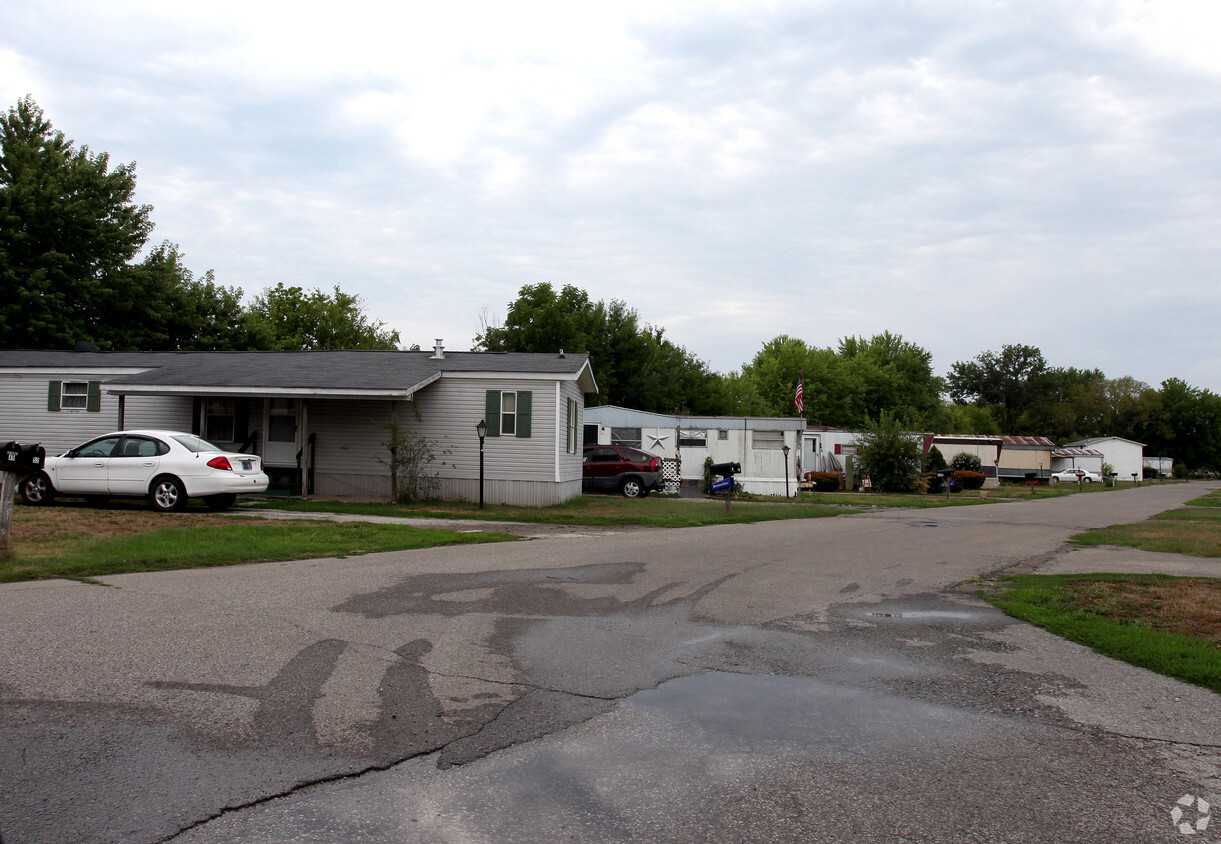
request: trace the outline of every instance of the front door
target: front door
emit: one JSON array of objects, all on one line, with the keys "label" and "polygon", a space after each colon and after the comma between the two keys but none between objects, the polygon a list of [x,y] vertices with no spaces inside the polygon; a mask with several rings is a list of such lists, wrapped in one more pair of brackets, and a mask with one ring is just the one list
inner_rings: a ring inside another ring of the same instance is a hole
[{"label": "front door", "polygon": [[273,466],[296,466],[299,447],[297,417],[299,402],[295,399],[273,398],[268,400],[266,445],[264,459],[265,464]]}]

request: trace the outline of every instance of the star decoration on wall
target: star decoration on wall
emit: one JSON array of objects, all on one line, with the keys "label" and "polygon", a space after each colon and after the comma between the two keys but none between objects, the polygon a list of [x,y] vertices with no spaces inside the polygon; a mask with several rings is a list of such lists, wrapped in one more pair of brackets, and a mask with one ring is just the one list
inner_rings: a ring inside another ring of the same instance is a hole
[{"label": "star decoration on wall", "polygon": [[667,434],[650,434],[646,435],[653,441],[651,448],[665,448],[664,440],[671,436]]}]

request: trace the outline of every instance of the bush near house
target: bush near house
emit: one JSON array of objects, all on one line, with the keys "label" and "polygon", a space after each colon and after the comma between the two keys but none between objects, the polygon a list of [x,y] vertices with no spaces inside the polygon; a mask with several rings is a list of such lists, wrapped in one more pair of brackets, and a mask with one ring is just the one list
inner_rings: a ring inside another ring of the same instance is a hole
[{"label": "bush near house", "polygon": [[978,473],[982,472],[982,459],[977,455],[964,452],[960,452],[953,457],[949,466],[957,471],[967,471]]},{"label": "bush near house", "polygon": [[840,490],[842,483],[842,479],[840,473],[810,471],[804,474],[804,479],[813,485],[814,490],[820,492],[830,492]]},{"label": "bush near house", "polygon": [[955,476],[956,481],[959,489],[974,490],[978,490],[982,488],[985,480],[984,474],[978,471],[962,470],[957,470]]},{"label": "bush near house", "polygon": [[[914,480],[914,490],[920,494],[935,494],[944,492],[944,485],[943,478],[936,472],[929,472],[918,475]],[[963,490],[977,490],[982,488],[985,478],[982,473],[965,470],[956,470],[952,491],[957,492]]]}]

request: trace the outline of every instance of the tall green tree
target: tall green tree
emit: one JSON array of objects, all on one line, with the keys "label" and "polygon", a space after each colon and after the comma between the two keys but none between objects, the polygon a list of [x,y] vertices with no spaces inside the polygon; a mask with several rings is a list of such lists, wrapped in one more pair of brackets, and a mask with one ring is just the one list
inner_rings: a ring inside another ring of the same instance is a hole
[{"label": "tall green tree", "polygon": [[990,407],[1004,434],[1018,434],[1022,415],[1042,401],[1047,391],[1048,366],[1040,350],[1035,347],[1024,345],[1004,345],[999,353],[986,351],[978,355],[973,361],[957,362],[952,365],[947,381],[949,393],[956,401]]},{"label": "tall green tree", "polygon": [[370,321],[361,308],[361,298],[344,292],[336,285],[330,295],[318,289],[306,291],[299,287],[289,287],[280,282],[254,298],[249,307],[251,337],[256,348],[276,350],[337,349],[360,350],[393,350],[398,348],[399,332],[387,328],[381,321]]},{"label": "tall green tree", "polygon": [[177,247],[165,241],[137,260],[152,229],[149,206],[135,203],[135,164],[112,166],[106,153],[92,154],[87,146],[77,147],[52,125],[31,97],[25,97],[0,118],[0,284],[7,294],[0,303],[0,344],[9,348],[66,348],[84,339],[103,349],[127,350],[226,349],[252,347],[248,320],[241,306],[241,289],[218,286],[210,272],[198,279],[185,267]]},{"label": "tall green tree", "polygon": [[871,477],[873,488],[882,491],[903,492],[912,490],[914,480],[921,468],[922,454],[919,442],[911,427],[887,411],[882,411],[876,420],[867,422],[856,441],[860,475]]},{"label": "tall green tree", "polygon": [[726,387],[723,377],[711,371],[706,364],[684,348],[667,339],[662,328],[640,323],[638,312],[620,300],[592,301],[586,292],[569,284],[557,291],[550,283],[539,283],[522,287],[516,300],[509,305],[503,325],[484,325],[482,333],[475,338],[474,349],[490,351],[556,353],[560,350],[589,353],[595,369],[600,392],[593,402],[655,412],[691,414],[718,414],[735,412],[736,393]]},{"label": "tall green tree", "polygon": [[142,248],[152,228],[149,206],[135,203],[135,164],[122,164],[111,168],[107,153],[92,154],[87,146],[77,147],[52,125],[31,97],[25,97],[0,120],[0,285],[7,293],[0,305],[0,342],[11,348],[66,347],[83,338],[104,346],[111,345],[106,329],[112,322],[114,306],[136,286],[129,264]]},{"label": "tall green tree", "polygon": [[861,427],[884,410],[923,426],[941,412],[942,381],[933,374],[930,353],[897,335],[886,332],[871,338],[849,337],[841,339],[837,349],[809,347],[803,340],[784,335],[769,340],[742,371],[742,379],[752,382],[765,415],[796,416],[793,400],[798,379],[803,377],[804,417],[812,423],[847,428]]},{"label": "tall green tree", "polygon": [[1150,405],[1154,405],[1142,439],[1146,444],[1145,454],[1171,457],[1193,469],[1216,469],[1221,466],[1221,397],[1206,389],[1197,388],[1176,377],[1163,381],[1155,399],[1148,397]]}]

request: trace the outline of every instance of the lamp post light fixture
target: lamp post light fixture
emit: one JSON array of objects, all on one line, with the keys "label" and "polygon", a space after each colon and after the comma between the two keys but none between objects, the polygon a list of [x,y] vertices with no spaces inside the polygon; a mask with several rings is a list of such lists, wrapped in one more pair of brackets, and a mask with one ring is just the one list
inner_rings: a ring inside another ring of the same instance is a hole
[{"label": "lamp post light fixture", "polygon": [[786,443],[782,448],[784,456],[785,468],[785,476],[786,492],[785,494],[786,500],[789,496],[789,487],[788,464],[788,457],[790,452],[790,448]]},{"label": "lamp post light fixture", "polygon": [[479,508],[484,510],[484,444],[487,431],[487,424],[485,420],[481,420],[476,426],[476,430],[479,440]]}]

